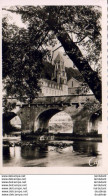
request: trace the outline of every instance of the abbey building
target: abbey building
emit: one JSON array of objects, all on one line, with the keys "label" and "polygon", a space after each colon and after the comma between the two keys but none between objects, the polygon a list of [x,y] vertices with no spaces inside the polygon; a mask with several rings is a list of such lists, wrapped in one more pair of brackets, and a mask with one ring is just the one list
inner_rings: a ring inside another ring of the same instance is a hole
[{"label": "abbey building", "polygon": [[85,94],[93,94],[91,90],[89,89],[86,93],[86,89],[84,88],[83,90],[83,82],[81,82],[72,77],[71,78],[71,79],[67,81],[67,75],[65,70],[64,61],[60,53],[58,53],[58,54],[54,61],[54,73],[52,75],[51,80],[46,79],[42,78],[40,80],[40,85],[41,91],[40,96],[57,96],[68,95]]},{"label": "abbey building", "polygon": [[67,81],[67,77],[64,64],[64,61],[61,55],[60,54],[59,52],[58,54],[54,61],[54,72],[52,76],[51,80],[44,79],[40,79],[41,95],[44,96],[55,96],[68,95],[68,88]]}]

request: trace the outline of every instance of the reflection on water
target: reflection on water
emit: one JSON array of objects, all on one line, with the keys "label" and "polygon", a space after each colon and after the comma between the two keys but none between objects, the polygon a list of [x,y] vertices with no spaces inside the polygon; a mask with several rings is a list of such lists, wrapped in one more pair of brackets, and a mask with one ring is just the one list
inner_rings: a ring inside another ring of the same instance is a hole
[{"label": "reflection on water", "polygon": [[48,146],[42,147],[44,148],[38,147],[29,147],[25,146],[21,148],[21,157],[25,159],[31,159],[29,160],[34,159],[38,159],[43,158],[47,156],[48,148]]},{"label": "reflection on water", "polygon": [[[19,147],[21,146],[9,147],[5,146],[3,149],[3,155],[4,161],[3,159],[4,165],[4,166],[25,167],[61,167],[66,166],[70,167],[74,166],[78,167],[89,167],[89,161],[92,157],[96,157],[98,160],[98,166],[102,165],[101,164],[101,155],[102,149],[101,151],[102,145],[102,143],[88,142],[82,141],[74,142],[70,141],[70,146],[68,141],[67,143],[68,145],[63,148],[60,148],[57,142],[57,145],[51,146],[34,147],[32,146],[25,146]],[[61,141],[64,143],[66,143],[66,141]]]},{"label": "reflection on water", "polygon": [[90,143],[84,142],[75,142],[73,145],[73,149],[76,153],[77,152],[81,154],[84,154],[90,156],[98,156],[98,152],[99,154],[98,149],[99,144],[98,143],[88,142]]}]

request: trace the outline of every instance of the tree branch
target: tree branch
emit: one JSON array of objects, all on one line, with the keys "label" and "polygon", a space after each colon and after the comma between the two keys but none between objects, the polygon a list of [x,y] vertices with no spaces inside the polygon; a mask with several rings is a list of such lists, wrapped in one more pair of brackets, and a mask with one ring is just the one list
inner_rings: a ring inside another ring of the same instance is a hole
[{"label": "tree branch", "polygon": [[79,40],[81,41],[75,42],[73,43],[79,43],[84,40],[87,36],[88,35],[84,36],[84,37]]},{"label": "tree branch", "polygon": [[63,46],[61,45],[54,50],[52,52],[51,62],[52,62],[53,56],[55,51],[61,47]]},{"label": "tree branch", "polygon": [[79,35],[79,32],[76,32],[72,30],[64,29],[68,32],[73,33]]},{"label": "tree branch", "polygon": [[85,59],[80,50],[78,46],[73,41],[70,37],[68,33],[67,33],[65,29],[60,22],[61,21],[57,21],[57,19],[53,17],[52,12],[51,14],[50,10],[46,10],[49,12],[49,20],[47,22],[50,28],[50,29],[54,31],[57,37],[64,49],[66,53],[76,66],[80,72],[83,76],[85,80],[89,86],[90,88],[93,92],[95,96],[100,102],[102,101],[101,86],[101,81],[98,76],[98,74],[94,71],[93,70],[86,59]]},{"label": "tree branch", "polygon": [[49,32],[49,30],[48,30],[43,38],[39,44],[37,48],[38,51],[39,48],[42,44]]}]

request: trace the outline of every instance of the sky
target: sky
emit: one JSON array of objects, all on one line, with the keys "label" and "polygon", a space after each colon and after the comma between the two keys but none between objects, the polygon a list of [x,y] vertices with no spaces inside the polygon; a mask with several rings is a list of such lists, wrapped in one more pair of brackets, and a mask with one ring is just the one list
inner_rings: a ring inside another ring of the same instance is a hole
[{"label": "sky", "polygon": [[8,12],[10,11],[3,10],[2,13],[2,17],[6,17],[4,16],[8,17],[8,21],[10,24],[14,24],[21,28],[26,28],[26,24],[23,23],[21,19],[21,15],[14,13]]}]

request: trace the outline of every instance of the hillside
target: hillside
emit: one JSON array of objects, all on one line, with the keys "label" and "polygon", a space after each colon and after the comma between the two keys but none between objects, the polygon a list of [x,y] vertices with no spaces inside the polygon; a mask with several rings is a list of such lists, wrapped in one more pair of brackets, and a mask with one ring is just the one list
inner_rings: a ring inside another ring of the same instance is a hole
[{"label": "hillside", "polygon": [[72,77],[76,79],[81,82],[82,81],[84,80],[82,76],[79,71],[70,67],[71,68],[66,67],[65,69],[67,74],[67,80],[70,80]]},{"label": "hillside", "polygon": [[[45,78],[46,79],[51,80],[52,75],[54,72],[54,67],[51,63],[47,62],[44,62],[43,67],[42,65],[41,78]],[[79,71],[76,69],[74,69],[70,67],[68,68],[69,67],[64,68],[66,69],[67,76],[67,80],[70,80],[72,77],[78,80],[79,81],[83,81],[83,78]]]}]

